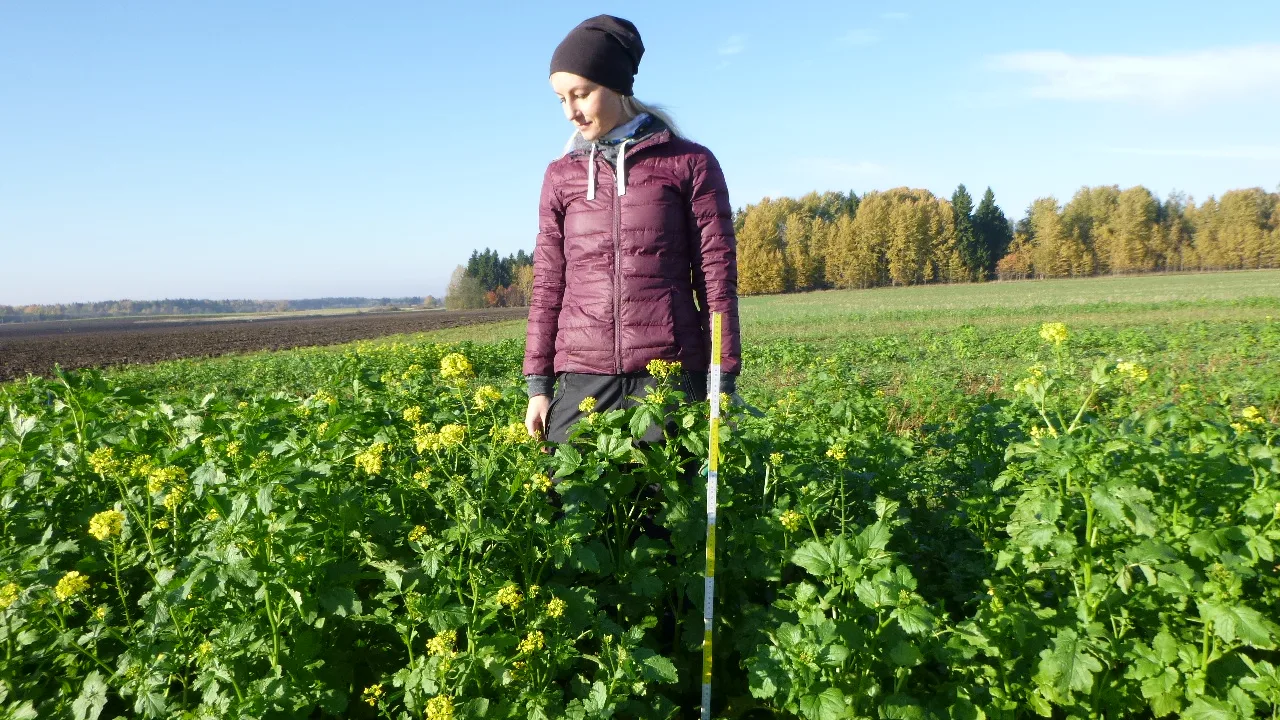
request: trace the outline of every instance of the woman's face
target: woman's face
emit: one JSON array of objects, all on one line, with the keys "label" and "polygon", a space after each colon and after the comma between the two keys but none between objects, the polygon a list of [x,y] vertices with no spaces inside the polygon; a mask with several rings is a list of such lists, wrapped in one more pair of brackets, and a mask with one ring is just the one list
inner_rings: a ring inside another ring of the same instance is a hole
[{"label": "woman's face", "polygon": [[549,78],[553,90],[559,99],[566,117],[587,141],[593,141],[603,136],[624,121],[621,96],[615,92],[580,76],[565,72],[555,72]]}]

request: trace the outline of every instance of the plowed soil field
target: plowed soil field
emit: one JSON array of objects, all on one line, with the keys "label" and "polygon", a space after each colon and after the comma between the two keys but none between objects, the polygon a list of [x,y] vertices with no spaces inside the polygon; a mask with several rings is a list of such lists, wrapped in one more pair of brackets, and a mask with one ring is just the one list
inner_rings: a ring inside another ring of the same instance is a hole
[{"label": "plowed soil field", "polygon": [[527,315],[527,307],[468,311],[403,311],[301,316],[283,319],[277,315],[262,319],[240,317],[232,319],[110,318],[87,320],[0,324],[0,381],[32,374],[49,375],[56,363],[67,369],[146,363],[175,359],[345,343],[388,335],[428,331],[458,326],[521,319]]}]

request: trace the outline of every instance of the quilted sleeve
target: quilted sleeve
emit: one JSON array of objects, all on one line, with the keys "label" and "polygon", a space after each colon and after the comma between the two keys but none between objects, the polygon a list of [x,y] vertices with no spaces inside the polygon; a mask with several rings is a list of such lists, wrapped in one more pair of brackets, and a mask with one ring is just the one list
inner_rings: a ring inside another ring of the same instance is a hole
[{"label": "quilted sleeve", "polygon": [[525,357],[523,367],[523,374],[550,376],[554,374],[555,343],[565,284],[565,261],[563,231],[564,209],[556,194],[552,164],[545,172],[539,207],[539,228],[533,256],[534,278],[528,321]]},{"label": "quilted sleeve", "polygon": [[709,311],[722,313],[722,372],[739,374],[741,366],[741,341],[738,309],[736,243],[726,182],[718,162],[708,149],[701,148],[694,156],[691,187],[691,209],[698,236],[694,252],[693,282],[699,305]]}]

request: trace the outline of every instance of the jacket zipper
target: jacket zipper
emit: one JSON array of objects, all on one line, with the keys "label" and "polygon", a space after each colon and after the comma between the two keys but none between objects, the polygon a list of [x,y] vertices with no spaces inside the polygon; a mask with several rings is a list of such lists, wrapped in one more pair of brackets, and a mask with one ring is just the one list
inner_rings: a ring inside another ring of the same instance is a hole
[{"label": "jacket zipper", "polygon": [[620,273],[621,259],[620,220],[621,210],[620,199],[615,186],[613,193],[613,232],[615,261],[614,274],[614,309],[615,343],[614,353],[615,369],[615,375],[620,375],[622,371],[621,350],[621,314],[620,310],[621,294],[621,280]]},{"label": "jacket zipper", "polygon": [[[621,344],[621,313],[620,309],[621,299],[621,256],[620,219],[621,211],[620,200],[615,186],[612,197],[613,213],[613,247],[615,259],[613,283],[614,287],[613,298],[614,341],[614,375],[622,375]],[[627,149],[625,157],[632,157],[636,151],[671,140],[668,132],[656,134]],[[604,167],[608,169],[616,186],[617,168],[610,167],[608,161],[601,158],[596,162],[603,162]]]}]

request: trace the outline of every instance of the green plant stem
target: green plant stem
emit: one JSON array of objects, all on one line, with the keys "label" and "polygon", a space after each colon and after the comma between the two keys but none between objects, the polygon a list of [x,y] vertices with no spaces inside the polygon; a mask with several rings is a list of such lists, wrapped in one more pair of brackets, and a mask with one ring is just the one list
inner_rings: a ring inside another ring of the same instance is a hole
[{"label": "green plant stem", "polygon": [[127,599],[121,582],[119,568],[119,542],[113,538],[112,543],[112,560],[113,572],[116,586],[121,603],[121,608],[126,620],[128,626],[132,627],[132,622],[128,607]]}]

